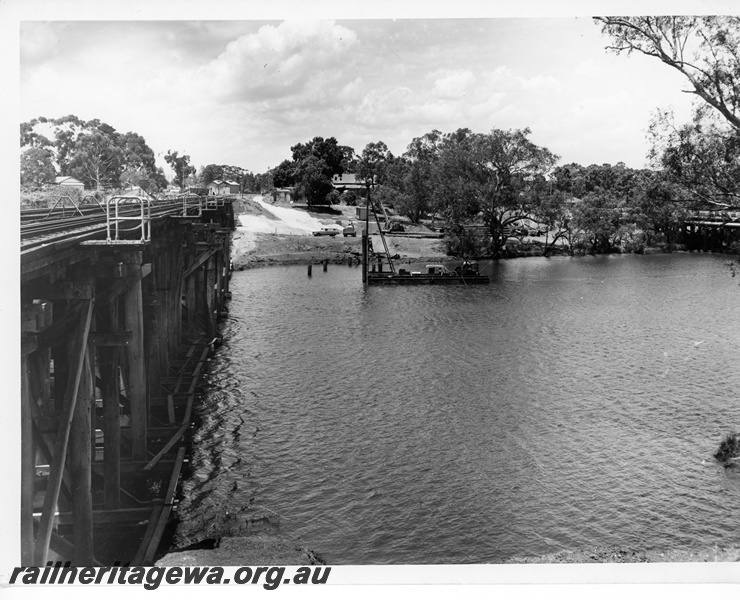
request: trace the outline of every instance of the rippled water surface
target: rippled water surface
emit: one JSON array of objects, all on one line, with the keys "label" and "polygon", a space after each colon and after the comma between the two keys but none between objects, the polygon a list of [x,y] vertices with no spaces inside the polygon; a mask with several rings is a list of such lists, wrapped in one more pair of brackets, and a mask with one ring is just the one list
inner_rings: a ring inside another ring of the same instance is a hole
[{"label": "rippled water surface", "polygon": [[599,544],[651,549],[739,544],[740,477],[720,468],[711,457],[726,433],[740,430],[740,289],[719,255],[672,255],[508,260],[489,265],[490,286],[363,288],[357,268],[334,266],[306,277],[306,267],[271,268],[234,273],[224,345],[211,363],[207,399],[199,406],[190,479],[185,483],[177,541],[183,545],[204,538],[270,528],[307,545],[333,564],[498,563],[514,555],[536,555]]}]

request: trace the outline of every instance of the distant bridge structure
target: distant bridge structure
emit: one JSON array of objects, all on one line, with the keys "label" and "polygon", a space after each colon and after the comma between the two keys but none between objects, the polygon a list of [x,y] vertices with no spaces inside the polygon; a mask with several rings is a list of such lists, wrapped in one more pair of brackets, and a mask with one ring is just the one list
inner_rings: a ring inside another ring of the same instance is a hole
[{"label": "distant bridge structure", "polygon": [[732,243],[740,241],[740,209],[724,209],[720,210],[690,210],[683,224],[683,237],[690,250],[717,251],[726,250]]}]

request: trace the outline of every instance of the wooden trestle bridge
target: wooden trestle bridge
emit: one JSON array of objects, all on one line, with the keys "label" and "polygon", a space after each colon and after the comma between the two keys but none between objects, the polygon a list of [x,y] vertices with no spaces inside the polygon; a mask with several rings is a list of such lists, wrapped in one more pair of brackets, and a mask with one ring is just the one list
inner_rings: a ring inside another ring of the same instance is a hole
[{"label": "wooden trestle bridge", "polygon": [[73,565],[152,564],[173,507],[178,480],[186,455],[186,441],[200,376],[217,336],[217,321],[224,316],[229,292],[231,231],[234,227],[233,198],[184,195],[169,203],[152,202],[143,198],[118,196],[99,206],[76,211],[72,218],[59,219],[53,214],[24,215],[21,226],[21,471],[21,564],[43,566],[49,561],[70,561]]},{"label": "wooden trestle bridge", "polygon": [[721,210],[695,210],[689,212],[683,226],[683,237],[690,250],[724,250],[731,244],[740,239],[740,209],[730,210],[725,209]]}]

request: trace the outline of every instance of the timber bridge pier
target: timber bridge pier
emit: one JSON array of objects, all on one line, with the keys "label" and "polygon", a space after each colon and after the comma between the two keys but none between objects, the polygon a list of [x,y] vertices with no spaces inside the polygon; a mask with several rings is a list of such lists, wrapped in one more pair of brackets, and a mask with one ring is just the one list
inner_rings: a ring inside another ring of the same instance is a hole
[{"label": "timber bridge pier", "polygon": [[690,250],[713,250],[725,251],[732,243],[740,240],[740,210],[695,210],[689,212],[683,226],[683,237]]},{"label": "timber bridge pier", "polygon": [[49,561],[69,561],[74,565],[152,564],[175,502],[177,483],[186,458],[187,433],[202,371],[217,339],[217,321],[225,316],[229,290],[231,233],[234,228],[233,197],[183,195],[167,203],[134,196],[116,196],[97,206],[75,207],[72,215],[57,219],[58,211],[23,211],[21,221],[21,463],[20,565],[43,566]]}]

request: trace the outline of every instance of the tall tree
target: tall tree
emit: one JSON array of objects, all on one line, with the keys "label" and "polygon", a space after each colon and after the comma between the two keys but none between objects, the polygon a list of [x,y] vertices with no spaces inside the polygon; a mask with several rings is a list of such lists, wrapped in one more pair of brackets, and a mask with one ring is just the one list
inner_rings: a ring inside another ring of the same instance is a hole
[{"label": "tall tree", "polygon": [[705,202],[724,203],[737,206],[740,202],[740,131],[725,127],[709,119],[701,119],[696,115],[691,124],[675,125],[671,111],[659,111],[650,124],[649,135],[651,146],[649,157],[653,167],[662,170],[673,182],[690,190],[700,199]]},{"label": "tall tree", "polygon": [[284,161],[273,172],[275,186],[280,187],[295,185],[297,194],[305,198],[310,206],[330,203],[327,196],[333,189],[332,182],[333,175],[341,175],[344,171],[347,155],[352,149],[345,146],[339,146],[336,139],[332,137],[326,139],[317,136],[305,144],[300,143],[291,147],[293,161]]},{"label": "tall tree", "polygon": [[170,165],[173,170],[174,175],[173,179],[173,183],[179,186],[181,190],[184,189],[188,176],[196,172],[196,168],[190,165],[190,155],[185,155],[179,156],[179,152],[169,150],[165,156],[165,161]]},{"label": "tall tree", "polygon": [[30,147],[21,154],[20,165],[21,183],[25,185],[37,187],[47,183],[53,183],[57,174],[53,164],[53,154],[49,149],[41,147]]},{"label": "tall tree", "polygon": [[532,131],[528,129],[502,131],[494,128],[489,134],[475,134],[464,128],[445,136],[440,146],[439,158],[436,164],[435,193],[441,195],[448,223],[462,235],[461,226],[475,218],[482,218],[486,227],[489,247],[485,250],[495,256],[499,254],[506,242],[506,230],[516,222],[530,217],[533,210],[533,184],[550,171],[559,158],[546,148],[535,145],[528,137]]},{"label": "tall tree", "polygon": [[101,131],[94,131],[90,133],[81,134],[77,139],[74,148],[74,152],[67,166],[69,173],[84,182],[86,186],[100,190],[105,187],[114,187],[119,185],[122,170],[123,152],[116,143],[115,137]]},{"label": "tall tree", "polygon": [[414,138],[408,146],[404,156],[407,163],[402,175],[403,189],[405,193],[400,207],[402,212],[414,222],[418,222],[423,215],[431,211],[434,216],[440,207],[435,201],[439,199],[434,193],[434,168],[439,155],[440,145],[442,141],[442,133],[436,129],[424,135]]},{"label": "tall tree", "polygon": [[703,17],[671,16],[623,17],[595,17],[602,26],[602,32],[611,38],[613,43],[607,47],[617,53],[634,51],[656,58],[684,75],[693,88],[687,92],[694,94],[721,114],[733,128],[740,129],[740,16],[713,16]]},{"label": "tall tree", "polygon": [[117,187],[122,184],[140,185],[149,192],[166,187],[166,180],[161,169],[156,166],[155,154],[142,136],[133,132],[119,134],[112,126],[97,119],[85,121],[72,114],[55,119],[40,117],[21,124],[21,148],[46,148],[52,153],[52,160],[57,164],[61,175],[74,175],[91,187],[108,186]]},{"label": "tall tree", "polygon": [[622,223],[621,213],[619,209],[619,200],[611,191],[599,189],[587,193],[580,203],[573,208],[573,218],[575,226],[581,231],[590,245],[590,251],[608,252],[617,246],[620,227]]},{"label": "tall tree", "polygon": [[376,185],[382,185],[386,183],[388,169],[394,158],[384,142],[380,141],[368,143],[365,147],[357,162],[357,174],[362,181],[372,180]]},{"label": "tall tree", "polygon": [[[291,147],[292,154],[294,162],[299,165],[304,160],[311,156],[313,156],[322,161],[320,167],[323,174],[330,179],[336,174],[341,175],[344,171],[343,163],[347,152],[348,152],[348,147],[339,146],[336,139],[332,137],[326,139],[317,136],[310,141],[304,144],[300,143]],[[350,147],[349,150],[353,152]]]},{"label": "tall tree", "polygon": [[167,183],[162,171],[156,165],[156,158],[154,153],[141,135],[133,132],[128,132],[118,137],[118,144],[122,151],[122,169],[121,182],[140,186],[148,192],[154,192],[166,187]]},{"label": "tall tree", "polygon": [[279,164],[278,166],[271,170],[272,182],[276,188],[284,188],[293,186],[295,182],[295,162],[286,159]]},{"label": "tall tree", "polygon": [[327,196],[333,189],[331,179],[326,176],[326,164],[322,159],[314,155],[310,154],[300,161],[296,176],[296,191],[298,195],[305,198],[309,206],[323,205],[329,203]]},{"label": "tall tree", "polygon": [[222,166],[214,164],[210,164],[205,166],[199,174],[199,180],[202,184],[207,186],[210,183],[214,181],[223,179],[224,175]]},{"label": "tall tree", "polygon": [[685,188],[672,182],[665,172],[656,172],[645,170],[640,173],[640,177],[635,193],[631,198],[627,207],[629,219],[645,234],[645,241],[648,246],[653,245],[655,236],[661,234],[665,237],[665,242],[670,244],[675,242],[679,234],[681,224],[685,221],[687,200]]}]

